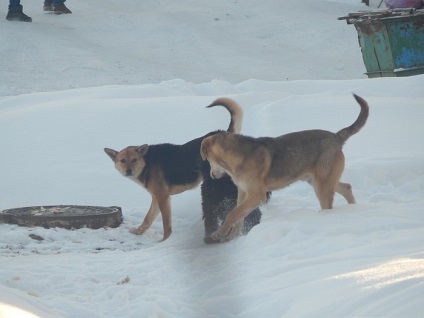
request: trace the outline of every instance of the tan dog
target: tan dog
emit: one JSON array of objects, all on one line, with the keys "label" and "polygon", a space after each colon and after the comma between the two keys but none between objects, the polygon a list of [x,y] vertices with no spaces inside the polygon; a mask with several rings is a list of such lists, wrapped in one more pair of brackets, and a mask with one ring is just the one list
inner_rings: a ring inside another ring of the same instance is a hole
[{"label": "tan dog", "polygon": [[[154,145],[130,146],[118,152],[112,149],[106,148],[104,150],[109,157],[113,160],[116,169],[124,176],[144,187],[151,195],[152,200],[151,205],[143,222],[139,227],[131,229],[130,232],[134,234],[142,234],[149,228],[159,213],[161,212],[163,222],[164,234],[162,240],[166,240],[172,232],[170,196],[192,189],[198,185],[202,179],[202,161],[200,155],[200,146],[203,139],[218,133],[222,131],[215,131],[206,135],[190,141],[183,145],[163,144]],[[243,113],[239,105],[234,101],[228,98],[219,98],[207,107],[223,106],[230,112],[231,120],[227,131],[233,133],[239,133],[241,129],[241,125]]]},{"label": "tan dog", "polygon": [[339,193],[350,203],[355,203],[350,184],[339,182],[344,168],[344,155],[341,148],[348,138],[358,132],[365,124],[369,114],[369,110],[367,102],[359,96],[353,95],[361,108],[358,118],[352,125],[335,133],[321,130],[310,130],[291,133],[274,138],[266,137],[256,138],[223,132],[204,139],[201,145],[201,155],[203,160],[208,160],[211,166],[211,178],[220,178],[226,173],[231,176],[238,189],[237,205],[227,216],[224,222],[218,230],[211,234],[211,240],[227,241],[237,237],[240,233],[243,219],[255,208],[265,201],[267,191],[274,191],[285,187],[299,180],[308,181],[314,188],[322,209],[331,209],[335,192]]}]

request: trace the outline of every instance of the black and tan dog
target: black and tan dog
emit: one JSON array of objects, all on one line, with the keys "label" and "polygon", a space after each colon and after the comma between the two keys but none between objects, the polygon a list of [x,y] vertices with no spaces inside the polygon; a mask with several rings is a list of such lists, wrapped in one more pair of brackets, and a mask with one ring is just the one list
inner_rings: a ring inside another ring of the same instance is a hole
[{"label": "black and tan dog", "polygon": [[[142,234],[149,228],[156,217],[161,212],[164,230],[163,241],[171,235],[172,231],[170,196],[195,188],[202,180],[202,175],[207,170],[208,179],[210,179],[209,164],[202,162],[200,155],[200,146],[203,139],[222,131],[215,131],[181,145],[168,144],[129,146],[119,152],[108,148],[103,149],[107,155],[114,161],[115,167],[121,174],[147,189],[152,198],[151,205],[145,218],[140,226],[129,231],[134,234]],[[230,112],[231,120],[227,132],[234,133],[240,133],[243,114],[242,110],[236,102],[228,98],[219,98],[207,107],[223,106]],[[212,218],[209,207],[220,204],[220,196],[212,197],[206,197],[215,190],[210,188],[217,185],[213,180],[201,189],[205,203],[204,208],[205,226],[206,230],[206,219]],[[228,186],[228,182],[235,188],[230,179],[226,182],[219,184]]]},{"label": "black and tan dog", "polygon": [[359,96],[353,95],[361,108],[359,116],[351,126],[342,129],[336,133],[320,130],[310,130],[291,133],[274,138],[267,137],[255,138],[224,132],[205,138],[201,145],[201,159],[210,161],[212,178],[221,178],[225,173],[230,176],[238,189],[237,207],[229,212],[222,226],[210,236],[212,240],[227,241],[237,237],[241,232],[243,219],[255,208],[265,201],[267,191],[272,191],[283,188],[298,180],[308,181],[314,188],[322,209],[332,209],[335,191],[339,193],[350,203],[355,203],[350,184],[339,182],[344,168],[344,155],[342,151],[342,147],[349,137],[357,133],[365,124],[369,114],[369,110],[367,102]]}]

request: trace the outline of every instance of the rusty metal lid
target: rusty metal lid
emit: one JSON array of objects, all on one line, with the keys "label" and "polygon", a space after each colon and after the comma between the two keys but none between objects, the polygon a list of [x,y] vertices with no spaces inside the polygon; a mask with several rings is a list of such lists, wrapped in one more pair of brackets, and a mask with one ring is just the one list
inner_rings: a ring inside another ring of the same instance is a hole
[{"label": "rusty metal lid", "polygon": [[105,227],[117,227],[123,222],[121,207],[113,206],[109,207],[91,206],[67,205],[58,205],[56,206],[38,206],[9,209],[0,212],[0,223],[16,224],[16,225],[29,227],[40,226],[47,228],[58,227],[69,229],[89,228],[94,229]]},{"label": "rusty metal lid", "polygon": [[359,22],[371,22],[380,20],[385,19],[416,16],[424,17],[424,9],[404,8],[400,8],[396,9],[378,10],[373,10],[359,11],[355,13],[349,13],[347,16],[339,17],[338,20],[346,20],[347,24],[353,24]]}]

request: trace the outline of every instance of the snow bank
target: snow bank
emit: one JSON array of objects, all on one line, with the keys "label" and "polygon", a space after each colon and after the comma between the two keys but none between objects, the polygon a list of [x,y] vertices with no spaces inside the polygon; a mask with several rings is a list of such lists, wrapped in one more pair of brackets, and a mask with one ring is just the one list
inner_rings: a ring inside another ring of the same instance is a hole
[{"label": "snow bank", "polygon": [[[422,212],[424,193],[424,151],[421,140],[424,97],[419,88],[423,76],[402,79],[379,79],[371,80],[270,82],[251,80],[234,85],[220,81],[198,84],[175,80],[155,85],[114,86],[49,93],[36,93],[0,99],[0,136],[11,136],[0,140],[0,148],[6,151],[0,158],[2,180],[0,209],[22,206],[56,204],[117,205],[123,207],[124,223],[117,229],[81,230],[26,228],[2,224],[0,281],[3,307],[10,304],[44,317],[51,313],[65,317],[145,316],[150,317],[266,317],[381,316],[419,316],[424,276],[424,255],[421,242],[424,225]],[[360,111],[350,92],[360,94],[369,101],[371,112],[367,126],[345,144],[346,167],[343,179],[351,183],[358,203],[350,206],[337,195],[333,211],[321,211],[312,189],[306,184],[300,183],[274,193],[269,204],[263,207],[263,220],[247,235],[227,244],[209,246],[204,244],[199,188],[176,196],[172,199],[174,234],[165,242],[160,244],[162,225],[159,217],[145,236],[133,236],[127,229],[140,223],[150,204],[146,191],[120,176],[102,149],[106,146],[119,149],[130,144],[168,142],[181,143],[228,124],[228,115],[224,109],[204,109],[217,96],[229,96],[239,101],[245,110],[243,133],[253,135],[277,135],[296,130],[314,128],[337,130],[353,122]],[[28,234],[36,234],[44,238],[41,242],[31,239]]]}]

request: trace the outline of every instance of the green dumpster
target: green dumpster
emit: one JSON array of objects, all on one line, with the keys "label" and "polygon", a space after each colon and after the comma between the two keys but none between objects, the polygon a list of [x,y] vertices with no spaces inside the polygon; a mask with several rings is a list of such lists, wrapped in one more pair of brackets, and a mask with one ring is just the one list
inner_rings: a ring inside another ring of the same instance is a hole
[{"label": "green dumpster", "polygon": [[353,23],[358,33],[358,38],[361,49],[364,62],[367,72],[368,78],[383,77],[394,77],[424,74],[424,10],[406,9],[398,10],[380,10],[352,13],[347,16],[338,18],[341,20],[345,19],[349,25]]}]

